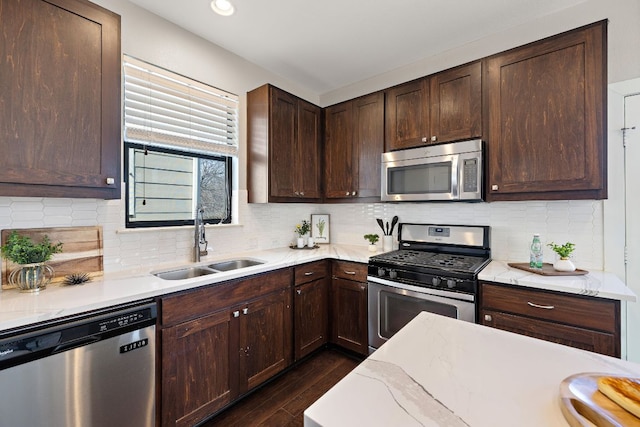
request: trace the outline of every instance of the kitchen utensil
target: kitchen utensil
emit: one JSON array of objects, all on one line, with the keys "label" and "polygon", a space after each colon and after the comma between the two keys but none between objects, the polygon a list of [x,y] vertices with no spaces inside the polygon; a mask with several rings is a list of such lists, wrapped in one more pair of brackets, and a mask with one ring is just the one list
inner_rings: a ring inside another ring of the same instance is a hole
[{"label": "kitchen utensil", "polygon": [[394,230],[394,228],[397,223],[399,219],[398,216],[394,216],[392,219],[391,228],[389,235],[392,235]]},{"label": "kitchen utensil", "polygon": [[382,219],[377,218],[379,219],[376,219],[377,222],[381,229],[382,229],[384,235],[385,230],[383,221],[382,220]]},{"label": "kitchen utensil", "polygon": [[386,223],[386,230],[385,235],[390,235],[390,226],[388,220]]}]

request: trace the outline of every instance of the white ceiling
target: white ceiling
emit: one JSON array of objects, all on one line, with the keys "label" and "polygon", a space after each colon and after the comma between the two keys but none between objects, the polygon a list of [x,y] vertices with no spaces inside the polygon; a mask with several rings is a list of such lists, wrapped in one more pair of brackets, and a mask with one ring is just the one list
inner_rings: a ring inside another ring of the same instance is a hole
[{"label": "white ceiling", "polygon": [[218,16],[210,10],[209,0],[129,0],[140,6],[244,58],[321,95],[325,93],[440,53],[453,48],[583,2],[584,0],[303,0],[232,0],[237,12],[231,17]]}]

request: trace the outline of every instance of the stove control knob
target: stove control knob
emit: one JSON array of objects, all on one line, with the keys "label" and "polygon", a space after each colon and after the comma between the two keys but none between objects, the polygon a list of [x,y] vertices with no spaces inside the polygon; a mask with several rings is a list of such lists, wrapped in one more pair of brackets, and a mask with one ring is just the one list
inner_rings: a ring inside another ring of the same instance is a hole
[{"label": "stove control knob", "polygon": [[385,274],[385,269],[383,268],[378,268],[377,271],[378,276],[383,277]]},{"label": "stove control knob", "polygon": [[447,287],[451,289],[455,287],[456,285],[456,281],[453,279],[448,279],[447,282]]},{"label": "stove control knob", "polygon": [[441,282],[441,278],[435,277],[433,277],[432,280],[432,284],[435,286],[439,286]]},{"label": "stove control knob", "polygon": [[396,279],[398,274],[397,273],[395,270],[390,270],[389,273],[389,277],[392,279]]}]

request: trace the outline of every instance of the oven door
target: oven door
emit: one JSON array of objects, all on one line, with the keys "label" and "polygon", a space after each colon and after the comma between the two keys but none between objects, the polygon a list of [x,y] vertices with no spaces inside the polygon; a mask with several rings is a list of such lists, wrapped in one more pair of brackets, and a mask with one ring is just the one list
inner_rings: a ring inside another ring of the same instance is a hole
[{"label": "oven door", "polygon": [[475,307],[474,296],[435,289],[417,287],[375,278],[375,282],[370,280],[368,284],[368,329],[369,351],[371,352],[378,348],[422,311],[425,311],[470,322],[475,322]]}]

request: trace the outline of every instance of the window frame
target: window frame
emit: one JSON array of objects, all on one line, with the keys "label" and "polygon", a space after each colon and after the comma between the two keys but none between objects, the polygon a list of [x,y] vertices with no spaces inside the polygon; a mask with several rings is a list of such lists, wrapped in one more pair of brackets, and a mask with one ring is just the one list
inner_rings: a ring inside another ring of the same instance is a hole
[{"label": "window frame", "polygon": [[[182,220],[159,220],[137,221],[130,221],[129,217],[130,207],[130,180],[131,176],[129,168],[130,152],[131,149],[145,149],[161,153],[192,157],[198,159],[206,159],[220,161],[224,161],[226,169],[226,207],[225,218],[204,218],[205,224],[228,224],[232,223],[232,203],[233,181],[233,156],[214,153],[206,154],[195,151],[188,151],[128,141],[124,140],[124,149],[125,201],[125,228],[130,229],[136,228],[171,227],[193,225],[194,221],[193,218]],[[198,188],[196,196],[200,200],[200,188]]]}]

